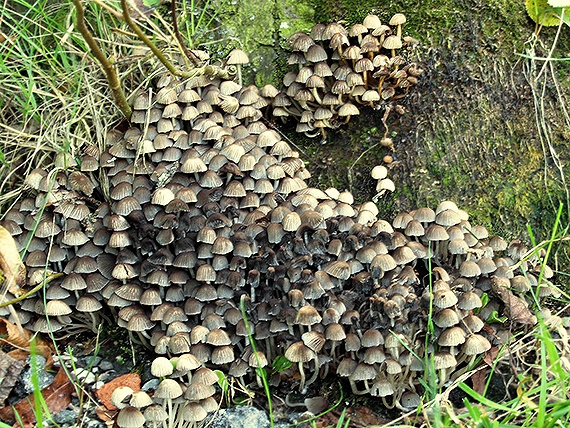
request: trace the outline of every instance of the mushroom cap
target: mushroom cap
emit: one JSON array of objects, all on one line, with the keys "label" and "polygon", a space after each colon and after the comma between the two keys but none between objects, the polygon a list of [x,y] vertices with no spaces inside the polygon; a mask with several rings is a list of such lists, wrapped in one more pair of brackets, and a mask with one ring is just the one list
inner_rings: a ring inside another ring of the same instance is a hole
[{"label": "mushroom cap", "polygon": [[389,35],[391,36],[386,37],[383,44],[383,48],[388,49],[398,49],[402,47],[402,42],[400,38],[398,36],[394,35]]},{"label": "mushroom cap", "polygon": [[395,26],[397,25],[401,25],[405,23],[406,23],[406,18],[404,14],[400,13],[395,13],[397,14],[393,15],[389,22],[389,25]]},{"label": "mushroom cap", "polygon": [[143,427],[145,423],[145,417],[140,410],[133,406],[127,406],[120,410],[116,421],[117,425],[122,428],[136,428]]},{"label": "mushroom cap", "polygon": [[111,396],[111,400],[112,404],[116,406],[117,408],[121,409],[127,406],[128,401],[132,395],[134,391],[133,389],[127,386],[119,386],[113,390]]},{"label": "mushroom cap", "polygon": [[249,63],[249,59],[247,55],[243,50],[239,49],[233,49],[228,55],[228,57],[226,63],[230,65],[238,65],[245,64]]},{"label": "mushroom cap", "polygon": [[476,355],[484,353],[491,349],[491,345],[489,341],[484,337],[478,334],[471,334],[466,340],[464,344],[462,345],[461,350],[464,354],[469,355]]},{"label": "mushroom cap", "polygon": [[452,347],[457,346],[465,342],[465,332],[459,327],[450,327],[443,331],[440,335],[438,339],[438,344],[441,346],[448,346]]},{"label": "mushroom cap", "polygon": [[303,363],[308,362],[316,358],[316,353],[308,347],[301,341],[292,344],[288,347],[285,353],[285,357],[292,362],[299,362]]}]

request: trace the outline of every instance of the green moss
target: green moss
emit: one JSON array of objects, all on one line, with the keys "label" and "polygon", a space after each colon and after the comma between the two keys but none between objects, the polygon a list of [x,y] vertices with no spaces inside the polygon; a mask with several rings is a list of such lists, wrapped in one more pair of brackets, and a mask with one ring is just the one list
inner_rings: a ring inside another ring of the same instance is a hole
[{"label": "green moss", "polygon": [[281,1],[253,0],[240,0],[233,2],[223,2],[219,0],[214,8],[219,8],[218,17],[220,24],[219,30],[215,32],[215,37],[221,41],[216,43],[218,56],[222,57],[234,48],[240,48],[248,53],[251,63],[244,68],[247,83],[254,83],[259,86],[269,83],[278,85],[281,74],[275,72],[275,65],[283,62],[283,55],[279,55],[283,41],[296,31],[308,31],[312,25],[311,21],[313,12],[309,4],[290,0]]},{"label": "green moss", "polygon": [[[566,201],[565,185],[554,167],[547,161],[538,137],[532,93],[524,73],[528,71],[527,62],[515,53],[525,53],[535,27],[520,0],[457,1],[453,0],[396,0],[385,6],[373,0],[308,0],[276,2],[238,0],[222,20],[229,43],[226,48],[241,46],[251,54],[250,80],[260,85],[269,81],[277,85],[287,70],[285,40],[292,32],[310,29],[312,23],[342,20],[347,26],[360,21],[369,13],[376,13],[384,22],[397,12],[404,12],[408,18],[403,32],[420,40],[420,47],[406,53],[410,59],[419,62],[426,71],[413,93],[401,102],[408,110],[403,117],[389,117],[390,132],[394,132],[395,153],[390,175],[397,185],[397,193],[380,200],[381,214],[388,217],[401,210],[410,210],[422,205],[435,206],[444,199],[453,199],[470,213],[472,220],[507,238],[525,238],[527,223],[531,225],[539,240],[548,236],[559,201]],[[325,144],[296,134],[292,124],[285,126],[285,132],[307,162],[313,175],[309,184],[323,188],[331,186],[352,191],[358,201],[369,200],[375,193],[375,185],[368,172],[391,151],[377,144],[384,130],[381,125],[382,111],[363,111],[362,116],[352,119],[348,127],[329,133]],[[554,146],[563,161],[570,159],[569,132],[555,107],[558,101],[555,93],[550,86],[545,94]],[[561,91],[567,93],[570,86],[570,62],[556,62]],[[570,49],[570,37],[560,37],[554,57],[564,57]],[[555,29],[542,29],[540,34],[547,48],[554,37]],[[546,50],[535,55],[546,56]]]}]

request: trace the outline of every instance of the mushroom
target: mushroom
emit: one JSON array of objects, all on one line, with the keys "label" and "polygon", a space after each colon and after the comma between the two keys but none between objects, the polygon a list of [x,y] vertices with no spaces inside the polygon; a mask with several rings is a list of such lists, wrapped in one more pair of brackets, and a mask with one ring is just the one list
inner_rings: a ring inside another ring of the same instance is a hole
[{"label": "mushroom", "polygon": [[395,13],[397,14],[393,15],[389,22],[389,25],[396,26],[397,26],[397,31],[396,36],[399,38],[403,37],[402,36],[402,25],[406,22],[406,18],[404,14],[400,13]]},{"label": "mushroom", "polygon": [[391,51],[391,56],[393,59],[396,55],[395,51],[396,49],[400,49],[402,46],[402,42],[399,36],[393,35],[389,35],[391,36],[386,37],[383,44],[382,47]]},{"label": "mushroom", "polygon": [[[301,340],[290,345],[285,352],[285,357],[290,361],[294,363],[298,363],[298,367],[301,378],[299,390],[303,393],[305,393],[306,387],[313,383],[318,376],[319,370],[319,363],[317,354],[303,343]],[[311,360],[315,361],[313,376],[305,383],[304,363],[310,362]]]},{"label": "mushroom", "polygon": [[230,52],[226,61],[226,64],[231,65],[236,65],[237,67],[238,83],[241,87],[242,83],[242,78],[241,65],[249,63],[249,59],[247,55],[243,50],[239,49],[235,49]]}]

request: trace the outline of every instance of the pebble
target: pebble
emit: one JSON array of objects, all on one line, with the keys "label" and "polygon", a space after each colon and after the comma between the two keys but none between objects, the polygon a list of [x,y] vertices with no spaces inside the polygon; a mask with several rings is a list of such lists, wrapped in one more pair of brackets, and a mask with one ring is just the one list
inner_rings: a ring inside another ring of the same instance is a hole
[{"label": "pebble", "polygon": [[[16,394],[24,396],[30,394],[34,391],[34,384],[32,381],[32,371],[29,365],[31,356],[27,360],[28,365],[27,368],[23,370],[20,376],[20,380],[16,388]],[[37,381],[40,389],[42,389],[50,384],[54,380],[54,375],[45,371],[46,358],[36,354],[35,358]]]},{"label": "pebble", "polygon": [[156,390],[160,382],[160,380],[155,378],[144,383],[141,388],[143,391],[147,392],[151,390]]},{"label": "pebble", "polygon": [[270,423],[266,413],[252,406],[237,406],[226,409],[220,409],[214,416],[208,424],[212,428],[270,428]]},{"label": "pebble", "polygon": [[82,368],[78,368],[73,371],[74,375],[79,382],[86,384],[91,384],[95,383],[96,379],[95,374],[91,371],[87,369]]},{"label": "pebble", "polygon": [[102,360],[98,365],[101,371],[106,372],[114,369],[113,364],[113,363],[110,362],[106,360]]}]

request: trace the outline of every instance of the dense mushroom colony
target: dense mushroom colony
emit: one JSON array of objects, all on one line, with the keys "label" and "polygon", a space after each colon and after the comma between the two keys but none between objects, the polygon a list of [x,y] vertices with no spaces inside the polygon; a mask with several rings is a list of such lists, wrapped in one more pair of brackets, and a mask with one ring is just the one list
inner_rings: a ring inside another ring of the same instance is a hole
[{"label": "dense mushroom colony", "polygon": [[[211,396],[213,379],[205,367],[221,369],[241,382],[255,381],[255,370],[283,354],[300,373],[299,390],[304,391],[317,379],[333,372],[348,380],[354,393],[380,397],[388,407],[414,408],[424,364],[415,356],[433,352],[440,385],[457,376],[498,340],[488,319],[492,313],[510,316],[512,323],[533,323],[524,313],[528,305],[524,294],[537,285],[538,255],[527,259],[524,245],[489,236],[485,228],[469,224],[468,215],[451,202],[398,215],[392,222],[377,218],[378,208],[371,202],[355,205],[352,194],[332,188],[323,191],[306,185],[310,175],[295,150],[260,119],[271,92],[202,76],[182,81],[166,73],[147,91],[134,99],[133,127],[108,132],[102,151],[95,145],[86,145],[79,170],[33,171],[25,180],[34,193],[16,203],[1,221],[25,251],[30,287],[48,279],[44,296],[36,295],[21,302],[18,314],[22,322],[39,332],[56,331],[79,320],[97,327],[105,306],[132,336],[175,361],[161,373],[158,362],[152,371],[163,380],[153,398],[167,410],[180,395],[190,400],[183,411],[200,411],[196,405]],[[349,38],[386,37],[394,31],[389,26],[380,31],[365,22],[360,33],[351,30]],[[258,352],[253,354],[239,304],[245,304]],[[391,190],[382,166],[373,172],[381,191]],[[431,306],[435,325],[434,341],[426,341],[426,321]],[[131,393],[121,413],[141,414]],[[349,45],[341,31],[336,50],[344,59]],[[369,84],[378,86],[376,72],[358,77]],[[306,37],[309,47],[301,49],[306,54],[323,47]],[[548,283],[539,289],[542,296],[556,291]],[[384,55],[370,46],[371,60]],[[385,60],[394,67],[394,54]],[[382,81],[395,83],[387,73]],[[144,414],[155,414],[151,405]],[[340,93],[336,100],[348,102]]]},{"label": "dense mushroom colony", "polygon": [[[309,35],[301,32],[293,34],[288,40],[292,51],[288,62],[296,67],[295,71],[288,72],[283,79],[284,88],[274,97],[272,116],[281,118],[294,117],[298,121],[296,130],[310,136],[322,135],[325,139],[327,128],[336,128],[349,121],[351,116],[360,115],[359,105],[375,108],[387,108],[403,97],[415,85],[423,71],[416,63],[410,63],[395,51],[412,45],[416,41],[410,37],[402,37],[402,25],[407,21],[403,14],[397,13],[384,25],[376,15],[368,15],[361,24],[355,24],[349,30],[338,23],[314,25]],[[401,105],[396,109],[403,112]]]}]

